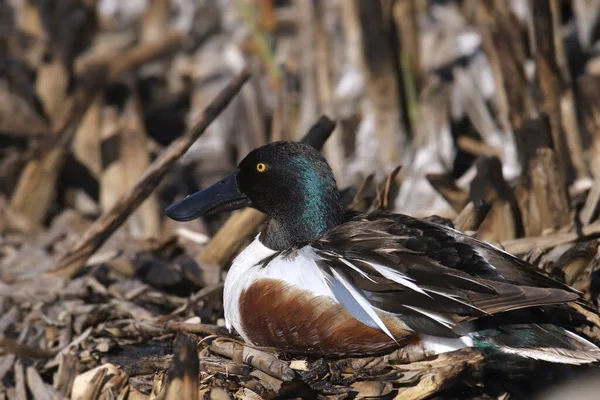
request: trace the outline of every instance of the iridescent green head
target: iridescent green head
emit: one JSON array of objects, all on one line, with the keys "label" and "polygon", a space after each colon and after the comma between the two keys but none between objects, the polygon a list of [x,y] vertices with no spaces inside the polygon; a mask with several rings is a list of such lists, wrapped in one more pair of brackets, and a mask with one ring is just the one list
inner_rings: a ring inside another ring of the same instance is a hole
[{"label": "iridescent green head", "polygon": [[271,219],[263,233],[261,239],[267,246],[279,250],[307,241],[318,238],[335,226],[343,222],[344,211],[339,200],[339,194],[332,171],[326,161],[317,150],[306,144],[295,142],[275,142],[251,151],[240,163],[237,170],[212,186],[170,206],[166,211],[168,216],[176,220],[189,220],[205,215],[250,206],[268,215]]}]

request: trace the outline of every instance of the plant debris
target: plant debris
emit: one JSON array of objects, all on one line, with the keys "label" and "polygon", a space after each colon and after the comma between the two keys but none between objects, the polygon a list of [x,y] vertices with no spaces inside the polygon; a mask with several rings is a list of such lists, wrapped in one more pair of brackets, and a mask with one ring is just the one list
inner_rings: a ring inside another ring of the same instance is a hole
[{"label": "plant debris", "polygon": [[[247,399],[302,398],[479,399],[558,398],[544,390],[558,383],[571,398],[594,388],[597,366],[575,367],[529,362],[512,365],[513,374],[501,375],[494,367],[496,361],[470,348],[433,357],[406,349],[365,357],[313,359],[250,346],[223,326],[222,285],[230,260],[254,237],[265,216],[250,209],[180,224],[165,218],[162,210],[170,203],[217,180],[251,149],[274,140],[302,140],[321,150],[333,168],[345,206],[362,212],[386,208],[455,227],[523,258],[577,288],[596,307],[600,298],[600,67],[597,40],[599,4],[581,1],[520,2],[446,1],[321,1],[67,0],[23,0],[0,3],[0,399]],[[574,303],[589,323],[582,333],[600,344],[600,317]]]}]

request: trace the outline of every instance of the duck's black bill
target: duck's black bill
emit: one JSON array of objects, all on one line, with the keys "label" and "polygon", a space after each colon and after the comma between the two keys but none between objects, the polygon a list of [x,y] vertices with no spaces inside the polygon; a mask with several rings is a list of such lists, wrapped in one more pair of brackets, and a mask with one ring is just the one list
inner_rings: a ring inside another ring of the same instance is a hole
[{"label": "duck's black bill", "polygon": [[250,205],[249,199],[242,193],[238,190],[236,180],[237,170],[224,178],[220,181],[205,189],[190,195],[183,199],[170,205],[165,211],[167,216],[172,219],[178,221],[189,221],[203,216],[226,211],[230,211],[246,207]]}]

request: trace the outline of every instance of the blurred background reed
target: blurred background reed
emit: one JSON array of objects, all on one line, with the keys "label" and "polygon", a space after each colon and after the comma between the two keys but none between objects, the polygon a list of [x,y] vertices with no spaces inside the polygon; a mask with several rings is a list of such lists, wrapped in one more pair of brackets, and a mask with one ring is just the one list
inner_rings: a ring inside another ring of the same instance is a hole
[{"label": "blurred background reed", "polygon": [[[493,0],[5,0],[0,2],[0,398],[180,398],[181,387],[186,398],[256,398],[298,393],[323,398],[369,397],[428,398],[445,389],[440,398],[530,398],[546,384],[543,370],[517,386],[489,385],[477,356],[465,353],[403,369],[380,357],[358,360],[281,360],[269,353],[259,355],[284,370],[266,372],[207,335],[222,335],[221,283],[230,260],[257,230],[264,217],[252,209],[180,224],[164,218],[166,205],[219,179],[252,149],[273,140],[300,140],[312,129],[327,140],[322,151],[332,167],[347,206],[362,211],[384,208],[421,217],[436,215],[451,220],[456,228],[500,246],[576,286],[595,304],[600,293],[599,213],[600,187],[600,2],[587,0]],[[598,318],[590,313],[589,336],[600,340]],[[218,96],[224,108],[219,114],[205,108]]]}]

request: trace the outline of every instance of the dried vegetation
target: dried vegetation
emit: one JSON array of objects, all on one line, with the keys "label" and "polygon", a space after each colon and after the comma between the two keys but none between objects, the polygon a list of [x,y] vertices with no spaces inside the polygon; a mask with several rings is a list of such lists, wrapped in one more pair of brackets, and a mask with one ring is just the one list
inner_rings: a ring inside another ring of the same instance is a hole
[{"label": "dried vegetation", "polygon": [[[180,225],[166,219],[161,211],[167,204],[219,178],[249,150],[271,140],[304,138],[322,149],[333,168],[348,207],[364,211],[385,208],[422,217],[437,215],[452,220],[457,228],[491,242],[566,280],[595,304],[600,294],[600,60],[597,49],[600,3],[592,1],[475,1],[378,0],[310,1],[242,0],[235,1],[149,0],[16,0],[0,2],[0,398],[157,399],[357,398],[520,398],[545,372],[528,371],[520,384],[487,374],[483,357],[475,351],[454,352],[429,360],[400,351],[377,357],[308,360],[248,347],[222,327],[221,286],[229,261],[255,233],[264,217],[253,209]],[[589,312],[588,336],[598,339],[599,317]]]}]

